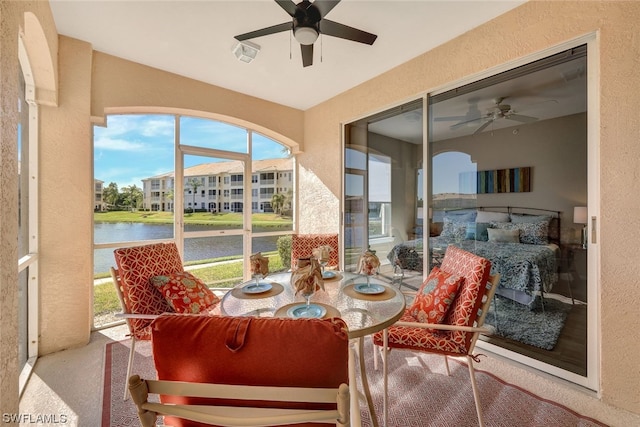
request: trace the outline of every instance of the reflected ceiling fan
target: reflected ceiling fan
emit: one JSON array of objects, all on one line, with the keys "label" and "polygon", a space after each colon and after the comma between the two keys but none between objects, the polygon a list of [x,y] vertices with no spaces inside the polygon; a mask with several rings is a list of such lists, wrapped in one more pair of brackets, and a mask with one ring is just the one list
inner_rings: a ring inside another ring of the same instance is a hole
[{"label": "reflected ceiling fan", "polygon": [[[537,121],[539,119],[535,117],[518,114],[512,109],[510,105],[501,103],[508,97],[499,97],[494,99],[494,106],[487,110],[485,114],[474,118],[469,118],[470,114],[468,112],[460,122],[455,124],[450,127],[453,130],[475,123],[480,123],[480,126],[474,131],[474,135],[481,132],[493,122],[500,119],[505,119],[512,120],[523,123],[529,123]],[[477,112],[477,105],[472,103],[472,108],[470,108],[470,113],[475,113],[472,109],[474,105]],[[452,118],[450,119],[462,119],[460,118]]]},{"label": "reflected ceiling fan", "polygon": [[304,0],[297,4],[290,0],[275,0],[278,5],[292,17],[292,21],[279,24],[239,35],[235,36],[238,41],[242,41],[271,34],[292,30],[295,39],[300,43],[301,48],[303,67],[311,66],[313,62],[313,44],[321,34],[345,39],[370,45],[377,39],[376,35],[329,20],[324,18],[341,0],[316,0],[312,2]]}]

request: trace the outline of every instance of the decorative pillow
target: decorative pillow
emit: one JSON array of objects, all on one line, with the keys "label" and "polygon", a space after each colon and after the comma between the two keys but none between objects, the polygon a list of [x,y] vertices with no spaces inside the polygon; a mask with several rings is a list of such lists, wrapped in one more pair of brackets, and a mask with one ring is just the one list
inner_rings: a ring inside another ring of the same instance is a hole
[{"label": "decorative pillow", "polygon": [[453,302],[464,279],[461,277],[441,270],[437,267],[434,267],[421,286],[408,312],[419,321],[425,323],[439,324],[444,320]]},{"label": "decorative pillow", "polygon": [[495,222],[509,222],[510,218],[509,214],[504,212],[495,212],[479,210],[476,217],[476,222],[488,223]]},{"label": "decorative pillow", "polygon": [[185,271],[174,273],[167,275],[155,276],[150,279],[151,283],[158,289],[172,308],[178,313],[188,313],[197,314],[217,304],[219,299],[200,279]]},{"label": "decorative pillow", "polygon": [[488,234],[487,230],[491,224],[485,223],[471,222],[467,223],[465,240],[469,240],[484,241],[488,241]]},{"label": "decorative pillow", "polygon": [[550,222],[552,216],[544,215],[540,215],[518,214],[512,213],[510,217],[511,218],[511,222],[516,223],[548,222]]},{"label": "decorative pillow", "polygon": [[488,241],[496,243],[520,243],[520,229],[508,230],[498,228],[488,228]]},{"label": "decorative pillow", "polygon": [[548,244],[548,234],[549,224],[548,220],[543,222],[534,222],[512,223],[492,223],[492,228],[507,230],[519,230],[519,241],[525,244],[544,245]]},{"label": "decorative pillow", "polygon": [[466,233],[467,222],[461,222],[453,221],[446,217],[442,220],[444,221],[442,231],[440,235],[442,237],[455,240],[464,240]]},{"label": "decorative pillow", "polygon": [[452,222],[458,222],[463,223],[472,222],[476,220],[476,211],[467,211],[461,210],[463,211],[446,211],[443,218],[448,218]]}]

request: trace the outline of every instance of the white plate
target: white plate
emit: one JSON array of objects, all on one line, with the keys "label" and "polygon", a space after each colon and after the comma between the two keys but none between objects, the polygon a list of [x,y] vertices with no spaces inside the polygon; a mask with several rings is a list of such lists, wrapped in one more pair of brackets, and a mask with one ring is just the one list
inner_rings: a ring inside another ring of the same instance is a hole
[{"label": "white plate", "polygon": [[385,291],[385,287],[381,285],[375,284],[359,283],[354,285],[354,290],[359,293],[364,294],[374,295],[383,293]]},{"label": "white plate", "polygon": [[270,283],[264,282],[259,282],[258,284],[254,283],[252,283],[245,285],[242,289],[243,293],[250,294],[256,294],[266,292],[272,289],[272,285]]},{"label": "white plate", "polygon": [[307,307],[306,303],[302,303],[291,307],[287,310],[287,316],[294,318],[321,318],[325,315],[327,311],[325,307],[315,304],[311,304]]},{"label": "white plate", "polygon": [[334,278],[336,277],[336,273],[332,271],[326,271],[322,273],[323,278],[325,279],[329,279]]}]

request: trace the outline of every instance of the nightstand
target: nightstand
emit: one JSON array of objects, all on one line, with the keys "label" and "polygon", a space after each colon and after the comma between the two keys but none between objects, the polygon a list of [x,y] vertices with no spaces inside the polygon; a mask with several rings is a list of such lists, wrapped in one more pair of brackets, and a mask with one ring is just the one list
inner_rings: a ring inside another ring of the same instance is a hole
[{"label": "nightstand", "polygon": [[559,268],[559,281],[566,282],[570,297],[574,302],[574,298],[586,303],[587,269],[587,250],[583,248],[581,244],[563,244],[561,247],[561,252]]}]

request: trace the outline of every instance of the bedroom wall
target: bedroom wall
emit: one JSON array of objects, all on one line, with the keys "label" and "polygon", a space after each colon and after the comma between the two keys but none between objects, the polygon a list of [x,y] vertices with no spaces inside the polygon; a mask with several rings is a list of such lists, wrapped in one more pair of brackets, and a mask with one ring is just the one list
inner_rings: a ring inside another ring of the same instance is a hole
[{"label": "bedroom wall", "polygon": [[514,128],[502,129],[466,137],[450,139],[433,143],[434,154],[450,151],[459,151],[469,154],[478,171],[523,167],[531,167],[531,192],[480,194],[477,197],[477,206],[505,206],[534,207],[561,211],[562,243],[579,243],[581,226],[573,223],[573,206],[587,206],[587,150],[587,127],[586,114],[582,113],[550,120],[541,121]]}]

